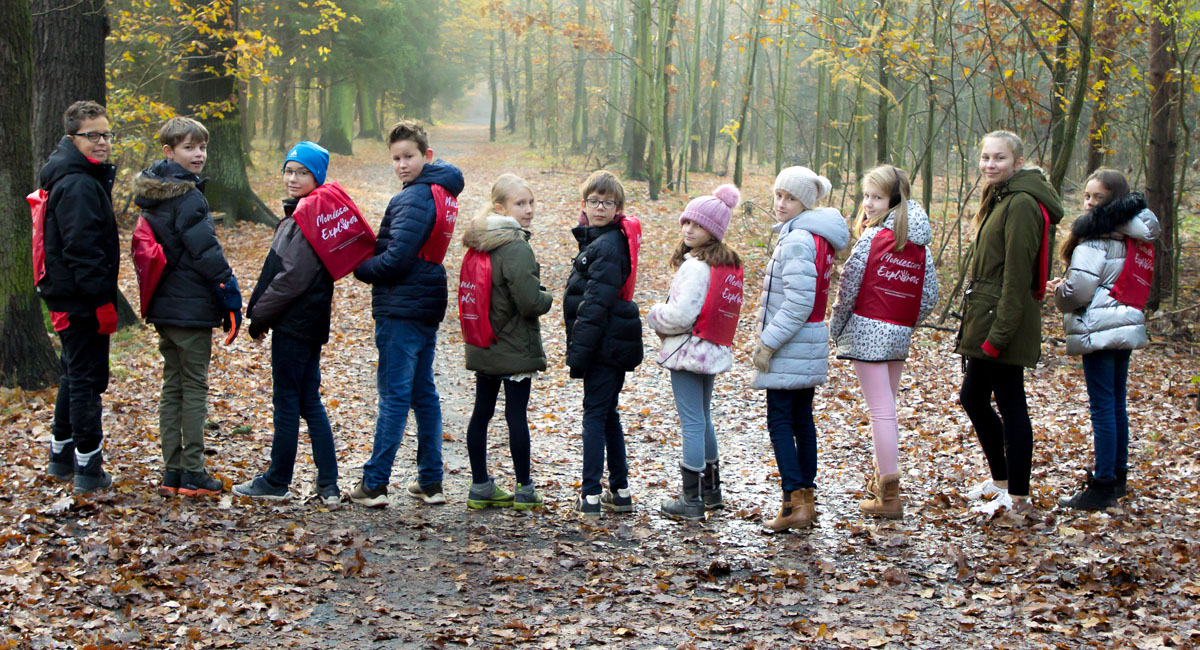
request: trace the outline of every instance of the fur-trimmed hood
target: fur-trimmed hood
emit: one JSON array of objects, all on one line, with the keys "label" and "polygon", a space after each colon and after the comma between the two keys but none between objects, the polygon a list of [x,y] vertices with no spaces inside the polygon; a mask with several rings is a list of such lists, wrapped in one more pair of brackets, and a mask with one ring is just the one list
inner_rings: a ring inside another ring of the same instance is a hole
[{"label": "fur-trimmed hood", "polygon": [[527,242],[531,234],[522,228],[516,219],[508,216],[492,214],[481,214],[471,220],[469,229],[464,233],[462,241],[465,246],[481,252],[490,252],[504,245],[523,237]]},{"label": "fur-trimmed hood", "polygon": [[193,189],[203,190],[205,180],[187,171],[178,163],[164,159],[139,174],[134,181],[135,203],[142,208],[153,208],[161,203],[184,195]]},{"label": "fur-trimmed hood", "polygon": [[1115,232],[1137,236],[1133,233],[1125,233],[1121,227],[1147,209],[1147,203],[1144,195],[1138,192],[1131,192],[1130,194],[1094,209],[1075,220],[1072,225],[1072,234],[1079,241],[1110,236]]}]

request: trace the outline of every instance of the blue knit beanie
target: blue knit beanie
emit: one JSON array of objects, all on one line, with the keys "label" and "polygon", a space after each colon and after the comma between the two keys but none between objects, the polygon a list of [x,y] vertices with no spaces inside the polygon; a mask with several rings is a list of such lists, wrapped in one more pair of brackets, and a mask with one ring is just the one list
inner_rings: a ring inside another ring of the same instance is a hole
[{"label": "blue knit beanie", "polygon": [[294,161],[304,165],[313,175],[318,187],[324,183],[329,163],[329,153],[326,149],[311,141],[302,141],[292,147],[285,160],[285,169],[287,162]]}]

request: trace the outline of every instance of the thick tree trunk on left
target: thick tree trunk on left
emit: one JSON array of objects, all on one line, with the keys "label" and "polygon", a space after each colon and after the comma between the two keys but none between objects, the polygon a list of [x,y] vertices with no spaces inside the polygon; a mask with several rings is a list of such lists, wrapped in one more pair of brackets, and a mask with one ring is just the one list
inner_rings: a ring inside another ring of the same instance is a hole
[{"label": "thick tree trunk on left", "polygon": [[273,226],[278,223],[278,219],[251,188],[245,171],[247,155],[243,147],[241,115],[238,109],[236,78],[227,67],[226,55],[234,46],[232,34],[237,28],[237,0],[217,0],[212,6],[202,0],[190,0],[216,11],[211,14],[210,33],[198,36],[208,46],[201,51],[192,52],[187,55],[187,66],[179,82],[179,110],[185,114],[194,114],[213,102],[229,102],[233,104],[221,111],[223,117],[208,116],[200,118],[210,132],[209,157],[204,172],[210,179],[204,190],[212,211],[226,214],[237,220],[251,221]]},{"label": "thick tree trunk on left", "polygon": [[[30,389],[46,387],[58,377],[58,363],[43,322],[40,302],[33,287],[30,212],[24,197],[35,186],[31,166],[27,164],[5,164],[0,167],[0,385]],[[5,89],[5,101],[0,104],[0,155],[4,161],[32,161],[31,108],[33,104],[33,48],[32,27],[27,0],[0,0],[0,81]]]},{"label": "thick tree trunk on left", "polygon": [[326,112],[323,119],[319,144],[331,152],[346,155],[353,155],[352,142],[356,88],[352,82],[342,80],[335,83],[329,88]]},{"label": "thick tree trunk on left", "polygon": [[1150,208],[1159,218],[1162,233],[1155,244],[1154,277],[1146,308],[1148,312],[1158,309],[1164,300],[1171,297],[1174,284],[1174,260],[1175,170],[1178,145],[1176,130],[1178,111],[1177,85],[1171,82],[1168,75],[1177,66],[1176,53],[1172,46],[1172,33],[1176,26],[1173,19],[1176,9],[1173,0],[1154,0],[1156,10],[1150,21],[1150,56],[1148,81],[1151,89],[1150,106],[1150,127],[1147,156],[1146,198]]}]

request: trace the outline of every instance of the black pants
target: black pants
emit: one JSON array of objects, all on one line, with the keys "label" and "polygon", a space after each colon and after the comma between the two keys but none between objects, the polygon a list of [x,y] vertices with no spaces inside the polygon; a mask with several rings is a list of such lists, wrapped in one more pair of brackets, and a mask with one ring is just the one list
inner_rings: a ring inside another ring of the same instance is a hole
[{"label": "black pants", "polygon": [[609,487],[613,492],[628,487],[628,470],[624,435],[618,412],[619,395],[624,383],[626,373],[618,368],[601,365],[593,365],[587,369],[584,375],[582,408],[583,470],[581,493],[586,496],[602,494],[601,481],[606,460],[609,472]]},{"label": "black pants", "polygon": [[62,375],[55,406],[52,429],[54,439],[59,441],[74,440],[76,452],[89,453],[100,447],[103,437],[101,421],[102,407],[101,396],[107,388],[109,376],[109,335],[98,334],[99,323],[95,317],[71,314],[68,328],[58,332],[62,348],[60,363]]},{"label": "black pants", "polygon": [[514,381],[476,373],[476,395],[474,407],[467,429],[467,444],[473,483],[483,483],[489,480],[487,461],[487,432],[490,421],[494,414],[496,403],[502,382],[505,390],[505,417],[509,430],[509,443],[516,480],[521,485],[530,485],[530,434],[527,419],[527,408],[530,395],[532,380]]},{"label": "black pants", "polygon": [[[993,480],[1008,480],[1009,494],[1028,497],[1032,456],[1032,428],[1028,413],[1023,381],[1024,369],[1020,366],[973,358],[967,358],[960,400],[974,427],[988,463]],[[992,406],[993,395],[999,414]]]}]

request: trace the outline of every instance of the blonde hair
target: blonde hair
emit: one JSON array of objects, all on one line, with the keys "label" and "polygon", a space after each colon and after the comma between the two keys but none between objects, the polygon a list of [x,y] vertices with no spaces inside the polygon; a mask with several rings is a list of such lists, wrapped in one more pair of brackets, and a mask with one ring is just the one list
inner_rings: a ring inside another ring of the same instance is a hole
[{"label": "blonde hair", "polygon": [[908,227],[908,211],[907,202],[911,193],[911,186],[905,173],[897,167],[890,165],[882,165],[869,170],[863,177],[861,183],[864,193],[868,184],[874,186],[879,192],[889,196],[889,211],[872,218],[867,216],[865,201],[860,205],[854,227],[856,236],[860,237],[865,229],[882,225],[889,215],[894,215],[893,230],[895,237],[893,252],[902,252],[907,241]]},{"label": "blonde hair", "polygon": [[521,177],[511,173],[505,173],[498,176],[491,188],[490,197],[490,202],[481,208],[477,216],[481,215],[485,216],[494,212],[494,207],[498,204],[503,205],[520,189],[526,189],[532,198],[533,190],[529,183]]},{"label": "blonde hair", "polygon": [[[980,141],[980,146],[982,150],[983,142],[990,138],[1002,140],[1007,146],[1015,162],[1023,157],[1024,143],[1018,135],[1010,131],[1004,130],[998,130],[987,133]],[[973,229],[977,232],[984,219],[990,211],[1000,187],[989,184],[985,186],[978,211],[971,223]]]}]

